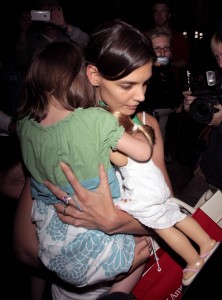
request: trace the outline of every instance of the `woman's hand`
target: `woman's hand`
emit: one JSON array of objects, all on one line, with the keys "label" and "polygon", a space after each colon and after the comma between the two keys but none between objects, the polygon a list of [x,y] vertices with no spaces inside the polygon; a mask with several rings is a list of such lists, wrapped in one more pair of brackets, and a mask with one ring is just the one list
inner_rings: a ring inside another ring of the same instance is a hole
[{"label": "woman's hand", "polygon": [[[132,265],[128,273],[127,272],[127,276],[132,273],[134,271],[140,266],[145,263],[150,256],[152,249],[151,238],[149,237],[144,237],[145,236],[138,238],[137,236],[136,240],[136,244],[134,253],[134,257]],[[122,275],[122,274],[116,277],[117,280],[121,280],[126,277],[126,275]],[[136,276],[136,275],[137,274],[133,275]]]},{"label": "woman's hand", "polygon": [[[83,211],[80,211],[73,200],[71,198],[70,204],[66,206],[62,204],[56,204],[55,207],[58,213],[58,217],[65,223],[79,227],[83,227],[89,229],[95,229],[100,230],[108,234],[122,233],[147,235],[148,233],[146,228],[137,220],[130,215],[116,207],[113,202],[108,181],[107,174],[102,164],[99,169],[100,179],[100,185],[96,191],[89,191],[82,186],[69,166],[64,163],[61,163],[61,168],[75,191],[74,198]],[[48,181],[44,183],[50,191],[58,198],[64,201],[64,197],[68,198],[66,193]]]},{"label": "woman's hand", "polygon": [[[100,167],[100,185],[96,191],[90,191],[86,189],[81,185],[69,166],[64,163],[61,163],[61,167],[67,178],[70,183],[76,192],[74,198],[79,205],[83,211],[80,211],[73,200],[71,200],[65,211],[65,216],[64,213],[64,205],[60,204],[56,204],[55,207],[58,213],[58,217],[65,223],[73,225],[77,227],[84,227],[90,229],[99,229],[105,232],[109,232],[114,225],[116,221],[114,217],[116,208],[113,203],[113,200],[111,195],[106,172],[102,164]],[[62,201],[67,194],[51,183],[46,180],[45,184],[50,190],[54,194]]]},{"label": "woman's hand", "polygon": [[131,271],[132,271],[145,262],[148,258],[149,257],[152,250],[151,238],[149,237],[142,237],[138,240],[137,238],[137,241],[134,254],[134,258],[132,266],[130,270]]}]

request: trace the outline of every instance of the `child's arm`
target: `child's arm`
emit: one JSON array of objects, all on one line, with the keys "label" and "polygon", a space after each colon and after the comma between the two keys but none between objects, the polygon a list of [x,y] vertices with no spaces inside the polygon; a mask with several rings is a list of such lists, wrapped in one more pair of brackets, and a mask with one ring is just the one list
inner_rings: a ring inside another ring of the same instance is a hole
[{"label": "child's arm", "polygon": [[151,158],[152,152],[152,147],[143,133],[137,133],[131,136],[130,134],[126,133],[124,133],[122,137],[119,140],[116,147],[117,149],[133,159],[140,161],[146,161]]},{"label": "child's arm", "polygon": [[115,165],[119,167],[123,167],[123,166],[127,165],[128,161],[128,159],[126,155],[122,153],[121,153],[118,151],[111,151],[110,156],[110,161]]}]

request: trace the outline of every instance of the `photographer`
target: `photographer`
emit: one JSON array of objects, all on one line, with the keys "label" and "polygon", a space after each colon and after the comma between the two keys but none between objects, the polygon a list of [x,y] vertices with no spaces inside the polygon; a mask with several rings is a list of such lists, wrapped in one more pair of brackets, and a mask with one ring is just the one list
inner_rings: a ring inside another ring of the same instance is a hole
[{"label": "photographer", "polygon": [[68,41],[77,43],[80,47],[85,48],[87,44],[90,36],[79,28],[67,22],[62,8],[58,0],[38,0],[33,8],[31,9],[35,9],[43,11],[50,11],[50,21],[42,21],[32,20],[30,10],[26,8],[21,13],[19,17],[18,22],[19,31],[17,41],[15,47],[15,52],[16,62],[20,68],[26,68],[28,67],[33,54],[37,49],[46,45],[52,42],[64,41]]},{"label": "photographer", "polygon": [[171,41],[172,37],[171,33],[168,29],[164,28],[155,28],[155,29],[148,31],[147,34],[150,39],[157,58],[156,62],[152,69],[152,76],[149,80],[146,91],[145,96],[145,101],[139,104],[139,111],[145,111],[150,113],[158,119],[159,124],[164,144],[165,162],[169,163],[173,161],[169,150],[169,139],[168,122],[171,115],[176,112],[182,101],[182,92],[180,92],[175,75],[172,68],[172,58]]},{"label": "photographer", "polygon": [[[192,201],[192,205],[194,206],[201,196],[206,190],[210,188],[213,192],[218,189],[222,190],[222,104],[218,104],[214,105],[216,110],[213,115],[212,119],[208,124],[206,128],[202,133],[201,138],[204,144],[200,157],[198,165],[193,177],[185,188],[180,196],[183,201],[188,202]],[[220,69],[222,70],[222,27],[219,27],[217,31],[213,35],[211,39],[211,49],[214,56]],[[193,93],[190,91],[184,91],[183,93],[185,97],[184,102],[184,109],[189,113],[190,106],[193,101],[195,101],[195,97],[191,95]],[[221,82],[222,74],[219,78],[217,83],[222,95],[222,86]]]}]

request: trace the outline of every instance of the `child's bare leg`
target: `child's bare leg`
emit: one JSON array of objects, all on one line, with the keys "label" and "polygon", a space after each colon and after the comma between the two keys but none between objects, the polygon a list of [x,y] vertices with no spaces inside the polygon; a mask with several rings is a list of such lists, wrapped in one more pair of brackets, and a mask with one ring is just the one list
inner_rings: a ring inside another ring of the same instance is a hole
[{"label": "child's bare leg", "polygon": [[[135,252],[134,256],[134,260],[132,266],[127,275],[123,277],[120,275],[117,279],[118,281],[115,282],[111,288],[109,292],[110,293],[118,291],[127,293],[128,294],[130,293],[141,276],[145,266],[145,262],[150,255],[150,251],[151,243],[150,238],[146,237],[147,238],[135,238],[136,242]],[[118,279],[118,278],[124,278],[122,279]]]},{"label": "child's bare leg", "polygon": [[[197,271],[201,269],[204,264],[204,259],[199,256],[199,254],[193,246],[189,240],[186,235],[184,235],[181,231],[174,227],[169,227],[171,228],[161,229],[155,230],[160,237],[178,254],[185,260],[187,264],[187,268],[191,269],[195,269]],[[185,279],[189,278],[193,276],[195,272],[191,270],[184,273],[183,278]]]},{"label": "child's bare leg", "polygon": [[209,236],[196,220],[191,217],[186,217],[185,219],[180,222],[178,222],[175,226],[192,240],[199,246],[200,250],[200,255],[205,255],[205,254],[210,252],[217,242]]}]

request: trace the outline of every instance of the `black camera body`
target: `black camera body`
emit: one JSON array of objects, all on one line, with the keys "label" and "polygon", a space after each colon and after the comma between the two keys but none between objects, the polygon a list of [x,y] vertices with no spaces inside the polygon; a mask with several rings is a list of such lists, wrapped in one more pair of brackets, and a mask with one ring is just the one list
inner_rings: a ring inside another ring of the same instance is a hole
[{"label": "black camera body", "polygon": [[200,87],[201,86],[195,87],[196,86],[191,87],[192,92],[192,96],[197,96],[191,104],[189,109],[189,113],[193,120],[197,122],[198,123],[206,124],[210,123],[213,117],[214,113],[218,111],[213,105],[222,104],[222,84],[219,82],[213,86],[205,86],[207,85]]}]

